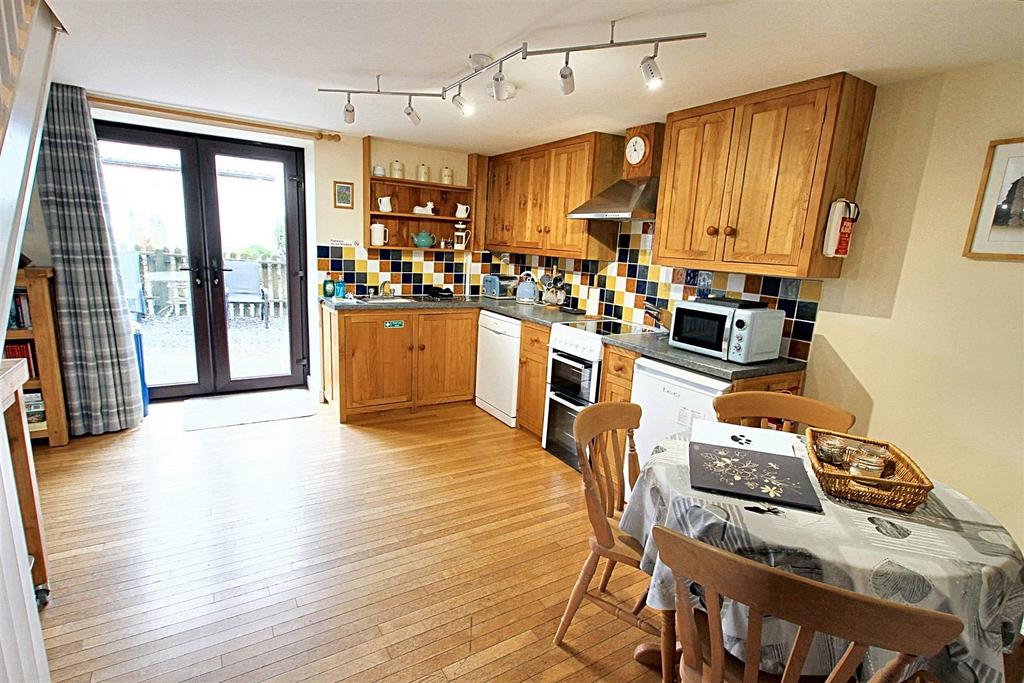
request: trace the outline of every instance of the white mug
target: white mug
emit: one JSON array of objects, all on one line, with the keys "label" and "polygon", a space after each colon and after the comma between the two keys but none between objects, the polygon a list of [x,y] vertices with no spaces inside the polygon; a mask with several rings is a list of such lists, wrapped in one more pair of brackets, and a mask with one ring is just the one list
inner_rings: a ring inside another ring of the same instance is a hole
[{"label": "white mug", "polygon": [[385,169],[383,165],[374,165],[372,171],[372,175],[376,177],[382,177],[386,175]]},{"label": "white mug", "polygon": [[458,203],[457,202],[455,216],[458,218],[468,218],[470,211],[470,206]]},{"label": "white mug", "polygon": [[384,212],[392,212],[392,207],[391,198],[389,195],[384,197],[378,197],[378,203],[379,211]]},{"label": "white mug", "polygon": [[370,225],[370,240],[371,246],[382,246],[386,244],[389,238],[389,232],[385,225],[380,223],[375,223]]}]

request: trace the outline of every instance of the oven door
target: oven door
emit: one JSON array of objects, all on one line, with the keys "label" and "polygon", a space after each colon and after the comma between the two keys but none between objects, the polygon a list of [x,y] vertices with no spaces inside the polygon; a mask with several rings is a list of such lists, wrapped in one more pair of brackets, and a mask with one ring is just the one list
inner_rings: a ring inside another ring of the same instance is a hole
[{"label": "oven door", "polygon": [[598,390],[598,376],[600,362],[585,360],[558,350],[551,350],[549,357],[548,382],[550,391],[561,394],[586,403],[596,402]]},{"label": "oven door", "polygon": [[542,446],[553,455],[578,471],[579,465],[573,431],[574,421],[579,412],[589,405],[554,391],[550,391],[547,396],[547,404],[545,408],[545,420]]},{"label": "oven door", "polygon": [[734,310],[720,306],[687,301],[678,303],[673,313],[671,333],[669,341],[670,345],[706,355],[718,357],[724,360],[728,358],[728,345],[731,333]]}]

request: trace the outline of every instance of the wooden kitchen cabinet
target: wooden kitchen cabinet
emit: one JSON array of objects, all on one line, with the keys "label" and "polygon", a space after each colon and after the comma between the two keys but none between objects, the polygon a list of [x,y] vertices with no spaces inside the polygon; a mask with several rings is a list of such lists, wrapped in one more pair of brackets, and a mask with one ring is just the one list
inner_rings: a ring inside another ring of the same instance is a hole
[{"label": "wooden kitchen cabinet", "polygon": [[520,360],[517,405],[517,426],[539,437],[543,429],[543,425],[547,388],[547,373],[549,328],[523,322],[520,341]]},{"label": "wooden kitchen cabinet", "polygon": [[521,248],[541,249],[544,245],[545,210],[547,171],[550,155],[548,151],[539,151],[519,157],[516,179],[516,202],[511,243]]},{"label": "wooden kitchen cabinet", "polygon": [[320,323],[323,400],[337,410],[340,421],[345,423],[351,415],[473,399],[475,392],[476,349],[478,309],[435,310],[387,310],[339,312],[321,304]]},{"label": "wooden kitchen cabinet", "polygon": [[421,405],[473,399],[475,392],[475,378],[477,339],[477,310],[454,312],[424,313],[419,314],[416,324],[418,343],[416,402]]},{"label": "wooden kitchen cabinet", "polygon": [[611,260],[616,256],[617,223],[566,219],[566,214],[621,177],[623,137],[599,133],[589,133],[564,140],[491,157],[488,187],[488,229],[485,236],[485,248],[565,257]]},{"label": "wooden kitchen cabinet", "polygon": [[876,87],[849,74],[841,73],[669,114],[658,207],[654,261],[662,265],[799,277],[839,277],[843,260],[822,256],[825,224],[831,202],[840,197],[854,200]]},{"label": "wooden kitchen cabinet", "polygon": [[551,150],[548,170],[547,213],[544,229],[544,245],[548,252],[559,255],[564,253],[570,257],[583,251],[588,226],[585,220],[567,218],[567,213],[577,207],[590,198],[589,167],[589,149],[585,143],[576,143],[557,147]]},{"label": "wooden kitchen cabinet", "polygon": [[610,346],[605,346],[601,381],[600,400],[613,402],[618,401],[630,402],[631,398],[632,381],[634,364],[639,355],[634,352]]},{"label": "wooden kitchen cabinet", "polygon": [[515,193],[517,180],[516,179],[519,161],[518,157],[512,156],[491,161],[488,182],[487,228],[485,238],[485,244],[495,246],[507,246],[512,239],[512,227],[515,222],[515,214],[516,202]]},{"label": "wooden kitchen cabinet", "polygon": [[413,366],[415,347],[415,314],[404,311],[388,311],[342,315],[343,362],[345,378],[341,389],[345,409],[375,408],[380,406],[397,407],[412,405],[414,397]]}]

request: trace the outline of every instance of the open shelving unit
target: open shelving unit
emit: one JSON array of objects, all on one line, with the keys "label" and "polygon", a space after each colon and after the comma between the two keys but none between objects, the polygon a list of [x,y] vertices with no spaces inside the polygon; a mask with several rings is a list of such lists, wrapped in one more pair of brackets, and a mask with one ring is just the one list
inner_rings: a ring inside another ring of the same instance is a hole
[{"label": "open shelving unit", "polygon": [[[487,175],[487,157],[471,153],[468,158],[468,185],[453,185],[402,178],[372,175],[371,136],[363,138],[364,181],[363,185],[364,231],[363,245],[368,249],[385,249],[407,251],[459,251],[482,250],[484,240],[486,179]],[[471,232],[469,247],[465,250],[436,247],[417,247],[413,243],[410,235],[424,231],[436,235],[435,245],[442,240],[453,240],[456,223],[464,223]],[[384,246],[370,246],[370,227],[371,223],[381,223],[388,229],[389,241]],[[378,211],[378,197],[391,196],[393,212]],[[424,206],[429,200],[434,203],[434,215],[412,213],[413,206]],[[456,203],[468,204],[471,208],[468,218],[455,218]]]},{"label": "open shelving unit", "polygon": [[31,267],[18,270],[16,288],[26,290],[29,304],[29,312],[32,326],[27,328],[11,328],[7,330],[6,341],[31,341],[37,374],[22,385],[26,391],[40,391],[45,406],[46,423],[29,424],[29,432],[32,439],[46,438],[50,446],[62,446],[68,444],[69,436],[66,409],[51,292],[51,282],[54,272],[52,268]]}]

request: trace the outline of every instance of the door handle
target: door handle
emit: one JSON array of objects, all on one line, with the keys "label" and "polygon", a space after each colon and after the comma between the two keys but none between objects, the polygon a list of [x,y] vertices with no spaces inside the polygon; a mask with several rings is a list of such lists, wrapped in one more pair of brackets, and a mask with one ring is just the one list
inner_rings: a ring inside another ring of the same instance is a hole
[{"label": "door handle", "polygon": [[726,236],[734,236],[737,232],[735,227],[731,226],[726,226],[723,231]]},{"label": "door handle", "polygon": [[233,271],[233,268],[218,267],[215,260],[214,264],[209,268],[213,286],[219,286],[221,282],[220,273],[229,272]]},{"label": "door handle", "polygon": [[203,268],[200,264],[195,266],[187,267],[182,267],[177,270],[182,271],[187,271],[193,273],[193,281],[196,286],[202,286],[203,282],[202,276],[201,276]]},{"label": "door handle", "polygon": [[425,351],[426,347],[425,344],[419,344],[419,350],[421,351]]}]

